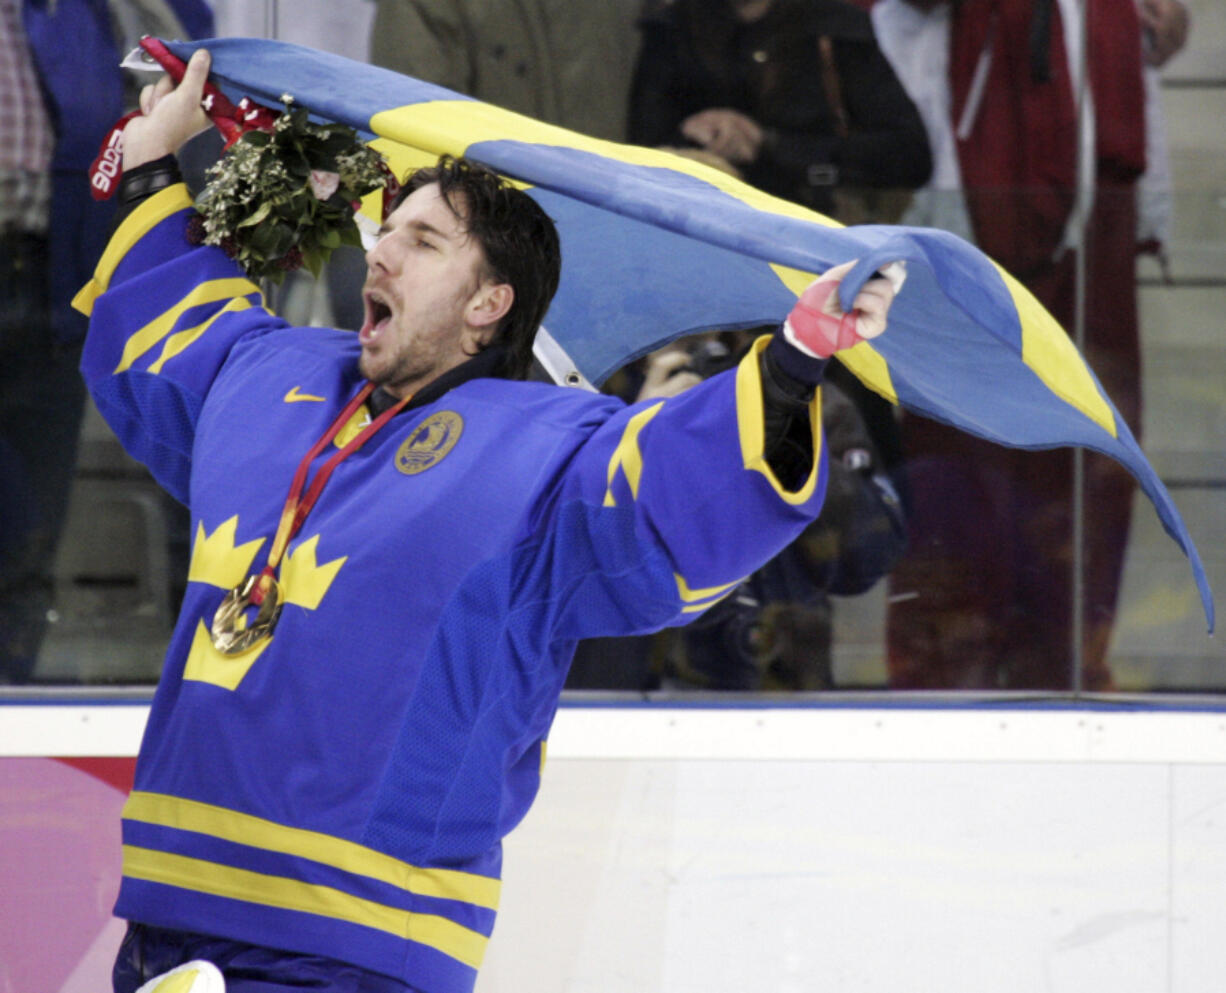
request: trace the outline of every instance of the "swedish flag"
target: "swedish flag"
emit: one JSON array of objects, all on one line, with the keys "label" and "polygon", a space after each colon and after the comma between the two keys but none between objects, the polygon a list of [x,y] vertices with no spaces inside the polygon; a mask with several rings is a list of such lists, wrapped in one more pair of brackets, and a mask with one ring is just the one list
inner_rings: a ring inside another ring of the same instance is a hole
[{"label": "swedish flag", "polygon": [[[527,188],[558,225],[563,251],[562,283],[544,324],[587,380],[598,384],[624,363],[683,335],[711,328],[748,327],[780,321],[814,275],[846,260],[859,259],[839,289],[845,309],[874,269],[898,258],[908,263],[908,281],[892,308],[888,333],[839,356],[867,385],[901,406],[1004,445],[1033,449],[1075,445],[1103,452],[1129,469],[1190,561],[1211,631],[1215,608],[1203,566],[1178,511],[1129,429],[1064,331],[1024,287],[977,249],[951,234],[932,229],[885,226],[843,227],[828,218],[767,195],[700,163],[661,151],[597,140],[534,120],[393,72],[294,45],[257,39],[208,40],[214,78],[236,98],[245,95],[274,106],[285,92],[320,118],[345,123],[371,136],[396,173],[435,161],[441,153],[468,156]],[[198,44],[172,43],[167,46],[185,60]]]}]

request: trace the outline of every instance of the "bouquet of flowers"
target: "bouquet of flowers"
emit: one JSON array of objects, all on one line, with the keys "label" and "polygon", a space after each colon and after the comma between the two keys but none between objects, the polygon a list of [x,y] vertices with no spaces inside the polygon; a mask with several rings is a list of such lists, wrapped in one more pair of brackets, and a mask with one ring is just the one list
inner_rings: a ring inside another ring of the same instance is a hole
[{"label": "bouquet of flowers", "polygon": [[269,130],[254,129],[245,132],[208,171],[209,182],[195,203],[200,218],[188,233],[194,242],[220,246],[252,276],[280,283],[286,273],[305,265],[315,277],[333,250],[343,244],[361,246],[355,215],[362,197],[384,186],[390,174],[380,155],[361,140],[355,130],[345,125],[312,123],[306,109],[293,106],[292,96],[282,95],[285,108]]}]

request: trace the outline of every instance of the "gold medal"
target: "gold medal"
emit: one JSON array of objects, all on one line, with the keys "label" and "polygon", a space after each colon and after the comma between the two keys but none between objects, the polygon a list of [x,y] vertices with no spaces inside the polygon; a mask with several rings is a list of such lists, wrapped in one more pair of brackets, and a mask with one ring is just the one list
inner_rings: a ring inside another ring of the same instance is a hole
[{"label": "gold medal", "polygon": [[242,654],[271,636],[281,613],[284,597],[279,583],[272,576],[265,576],[267,584],[255,618],[240,628],[240,622],[246,618],[246,611],[256,604],[253,598],[261,575],[251,575],[241,584],[228,592],[213,617],[210,634],[213,645],[221,653],[234,656]]},{"label": "gold medal", "polygon": [[[300,462],[290,487],[265,568],[229,591],[214,614],[210,629],[211,642],[218,651],[229,656],[241,655],[270,638],[277,623],[286,597],[274,575],[292,538],[297,533],[319,496],[331,473],[341,461],[363,446],[385,423],[409,402],[410,396],[406,396],[384,411],[372,422],[367,423],[318,471],[304,497],[303,493],[310,464],[354,417],[376,387],[368,381],[340,413],[329,428]],[[248,618],[251,609],[256,610],[256,617]]]}]

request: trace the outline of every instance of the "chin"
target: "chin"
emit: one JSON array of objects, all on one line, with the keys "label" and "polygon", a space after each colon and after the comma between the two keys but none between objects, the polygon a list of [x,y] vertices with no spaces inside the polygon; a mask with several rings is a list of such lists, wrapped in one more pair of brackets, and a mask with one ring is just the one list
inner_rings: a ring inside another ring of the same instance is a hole
[{"label": "chin", "polygon": [[358,361],[358,371],[364,378],[378,385],[382,385],[386,379],[386,370],[381,371],[376,362],[369,358],[367,354],[363,352]]}]

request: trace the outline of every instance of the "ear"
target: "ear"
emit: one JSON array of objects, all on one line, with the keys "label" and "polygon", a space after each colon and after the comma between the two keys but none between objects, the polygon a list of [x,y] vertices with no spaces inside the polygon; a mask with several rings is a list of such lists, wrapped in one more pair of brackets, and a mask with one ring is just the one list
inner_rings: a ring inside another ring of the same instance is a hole
[{"label": "ear", "polygon": [[496,334],[499,323],[511,309],[514,301],[514,291],[510,284],[484,282],[470,299],[465,312],[466,320],[478,345],[483,348]]}]

